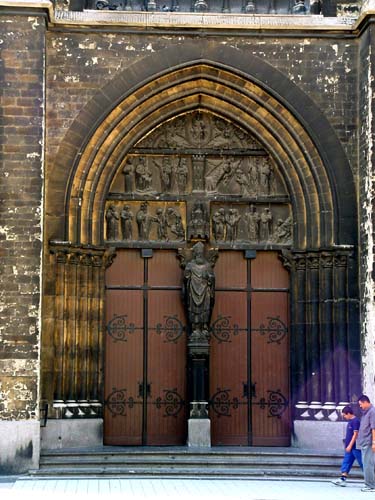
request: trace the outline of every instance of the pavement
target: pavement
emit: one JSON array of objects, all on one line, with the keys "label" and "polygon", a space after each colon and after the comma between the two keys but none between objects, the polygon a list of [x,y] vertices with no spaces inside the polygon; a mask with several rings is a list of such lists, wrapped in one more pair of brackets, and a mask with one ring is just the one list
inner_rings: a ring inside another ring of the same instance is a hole
[{"label": "pavement", "polygon": [[136,500],[140,499],[149,500],[161,499],[166,500],[226,500],[230,499],[243,500],[349,500],[357,500],[371,498],[375,498],[375,493],[369,493],[361,492],[362,482],[349,482],[345,488],[336,486],[328,481],[257,479],[201,479],[193,478],[189,479],[135,478],[36,478],[22,477],[10,480],[3,477],[0,481],[0,500],[76,500],[80,499],[85,500]]}]

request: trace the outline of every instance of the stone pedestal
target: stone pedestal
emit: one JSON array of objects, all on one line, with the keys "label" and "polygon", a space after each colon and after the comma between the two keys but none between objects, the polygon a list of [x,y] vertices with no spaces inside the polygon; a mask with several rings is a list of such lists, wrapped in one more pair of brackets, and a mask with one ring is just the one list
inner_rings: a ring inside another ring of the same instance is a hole
[{"label": "stone pedestal", "polygon": [[206,418],[194,418],[188,420],[188,441],[187,443],[189,447],[211,447],[211,424],[210,419]]}]

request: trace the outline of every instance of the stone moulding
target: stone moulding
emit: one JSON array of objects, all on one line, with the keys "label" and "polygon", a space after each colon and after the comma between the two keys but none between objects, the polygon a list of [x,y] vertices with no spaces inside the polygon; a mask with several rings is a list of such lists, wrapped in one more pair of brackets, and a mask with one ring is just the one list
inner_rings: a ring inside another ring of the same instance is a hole
[{"label": "stone moulding", "polygon": [[157,12],[137,12],[88,10],[81,12],[66,11],[58,10],[55,14],[55,22],[65,24],[95,25],[119,25],[153,27],[207,28],[232,29],[276,29],[298,30],[302,29],[323,30],[342,30],[352,29],[355,19],[348,17],[330,18],[317,15],[264,15],[209,13]]}]

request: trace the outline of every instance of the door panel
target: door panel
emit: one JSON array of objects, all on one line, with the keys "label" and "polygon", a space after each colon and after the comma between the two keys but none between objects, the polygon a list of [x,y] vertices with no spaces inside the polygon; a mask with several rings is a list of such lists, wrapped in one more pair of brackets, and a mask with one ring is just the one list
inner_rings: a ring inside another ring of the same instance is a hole
[{"label": "door panel", "polygon": [[181,295],[181,273],[175,251],[154,251],[143,258],[140,250],[118,250],[111,272],[106,275],[107,281],[106,307],[107,319],[105,374],[105,444],[128,445],[183,445],[186,441],[186,337],[185,316]]},{"label": "door panel", "polygon": [[185,445],[186,435],[186,339],[184,312],[181,299],[181,292],[172,290],[149,291],[148,310],[148,363],[147,370],[150,387],[150,394],[147,400],[147,445]]},{"label": "door panel", "polygon": [[221,252],[215,269],[216,275],[216,302],[211,327],[210,376],[210,413],[212,424],[212,444],[220,445],[286,446],[290,444],[289,375],[288,289],[289,283],[288,274],[283,267],[276,252],[257,252],[255,259],[245,260],[243,252]]},{"label": "door panel", "polygon": [[247,332],[246,321],[247,313],[246,292],[235,292],[217,291],[215,305],[213,314],[211,334],[210,369],[210,415],[212,426],[212,445],[246,445],[248,440],[247,400],[244,396],[244,385],[247,379]]},{"label": "door panel", "polygon": [[252,444],[256,446],[286,446],[290,444],[289,404],[289,382],[288,378],[289,366],[289,341],[287,312],[288,308],[288,294],[284,292],[253,292],[251,303],[252,330],[251,337],[251,377],[252,385],[256,387],[251,401],[252,415]]},{"label": "door panel", "polygon": [[141,291],[107,290],[107,297],[106,361],[105,366],[105,397],[106,401],[104,416],[104,444],[122,444],[137,445],[142,444],[142,399],[139,395],[139,385],[143,377],[143,296]]}]

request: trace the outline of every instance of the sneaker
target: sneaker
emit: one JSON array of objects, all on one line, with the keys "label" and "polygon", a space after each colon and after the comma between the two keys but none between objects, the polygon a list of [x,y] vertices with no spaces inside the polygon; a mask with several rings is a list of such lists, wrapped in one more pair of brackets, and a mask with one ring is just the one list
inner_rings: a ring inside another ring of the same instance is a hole
[{"label": "sneaker", "polygon": [[332,484],[336,485],[337,486],[346,487],[346,479],[345,479],[342,477],[341,477],[337,479],[333,481],[332,480]]},{"label": "sneaker", "polygon": [[367,486],[363,488],[360,490],[363,492],[375,492],[375,488],[372,488]]}]

